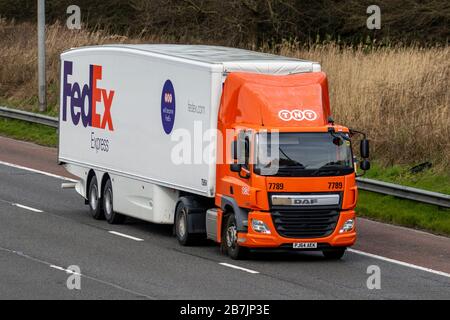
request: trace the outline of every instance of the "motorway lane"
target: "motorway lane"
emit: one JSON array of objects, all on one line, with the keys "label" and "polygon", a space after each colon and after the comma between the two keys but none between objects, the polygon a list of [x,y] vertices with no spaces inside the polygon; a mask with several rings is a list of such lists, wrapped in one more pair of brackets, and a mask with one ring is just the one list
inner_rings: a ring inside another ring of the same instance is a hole
[{"label": "motorway lane", "polygon": [[[365,219],[359,218],[357,220],[358,239],[354,248],[358,250],[388,258],[393,259],[427,268],[433,269],[450,274],[450,238],[439,236],[416,230],[377,222]],[[53,174],[74,178],[61,166],[57,165],[57,150],[54,148],[43,147],[32,143],[15,140],[4,137],[0,137],[0,163],[5,162],[23,166]]]},{"label": "motorway lane", "polygon": [[[96,221],[89,217],[86,206],[73,189],[65,190],[60,189],[61,180],[18,169],[0,165],[0,298],[87,298],[208,299],[366,299],[389,299],[393,298],[450,299],[450,282],[449,278],[351,253],[347,253],[342,261],[333,262],[324,260],[320,254],[256,254],[246,261],[233,261],[222,255],[214,244],[197,247],[180,247],[171,234],[171,228],[130,219],[125,225],[111,226],[103,221]],[[61,271],[50,268],[48,263],[66,268],[70,265],[79,265],[83,274],[81,291],[70,291],[64,286],[68,275]],[[366,270],[369,265],[377,265],[381,268],[382,290],[368,290],[366,286],[367,275]],[[255,274],[222,266],[221,261],[260,272]],[[108,233],[112,230],[143,239],[139,242]],[[14,202],[44,211],[35,212],[14,206]]]},{"label": "motorway lane", "polygon": [[140,299],[140,295],[118,288],[106,283],[100,282],[94,279],[84,278],[82,281],[82,290],[67,290],[66,283],[68,275],[64,272],[56,270],[50,267],[48,263],[34,259],[33,257],[23,256],[23,254],[0,248],[0,264],[1,268],[0,295],[1,299],[73,299]]}]

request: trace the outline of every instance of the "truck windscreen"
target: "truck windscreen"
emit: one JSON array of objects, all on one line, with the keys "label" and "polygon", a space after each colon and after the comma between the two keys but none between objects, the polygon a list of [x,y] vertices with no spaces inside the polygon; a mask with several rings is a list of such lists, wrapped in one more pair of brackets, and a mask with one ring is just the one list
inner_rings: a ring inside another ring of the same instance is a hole
[{"label": "truck windscreen", "polygon": [[346,133],[279,133],[275,134],[265,133],[259,133],[256,138],[256,162],[254,168],[256,174],[267,176],[332,176],[345,175],[354,172],[353,161],[350,139]]}]

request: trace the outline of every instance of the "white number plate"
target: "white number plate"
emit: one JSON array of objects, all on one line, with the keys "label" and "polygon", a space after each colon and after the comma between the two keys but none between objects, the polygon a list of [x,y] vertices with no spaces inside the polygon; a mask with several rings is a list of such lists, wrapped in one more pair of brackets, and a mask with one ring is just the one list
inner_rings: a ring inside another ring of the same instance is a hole
[{"label": "white number plate", "polygon": [[316,249],[317,247],[317,243],[293,243],[293,248],[296,249]]}]

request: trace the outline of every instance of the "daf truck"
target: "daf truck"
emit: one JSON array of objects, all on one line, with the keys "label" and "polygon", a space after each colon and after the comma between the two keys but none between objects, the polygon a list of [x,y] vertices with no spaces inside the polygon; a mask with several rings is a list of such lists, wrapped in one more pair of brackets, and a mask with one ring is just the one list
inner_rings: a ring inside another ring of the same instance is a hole
[{"label": "daf truck", "polygon": [[357,158],[352,152],[352,140],[359,132],[335,123],[331,114],[327,78],[320,65],[315,62],[232,48],[195,45],[105,45],[71,49],[61,54],[61,81],[58,162],[79,179],[75,188],[89,206],[89,211],[95,219],[105,219],[112,224],[122,223],[127,216],[159,224],[171,224],[180,245],[190,245],[206,239],[214,240],[232,259],[242,259],[249,251],[261,249],[322,251],[326,258],[339,260],[356,239],[356,206],[358,194],[356,183],[357,163],[361,172],[369,169],[369,143],[363,133]]}]

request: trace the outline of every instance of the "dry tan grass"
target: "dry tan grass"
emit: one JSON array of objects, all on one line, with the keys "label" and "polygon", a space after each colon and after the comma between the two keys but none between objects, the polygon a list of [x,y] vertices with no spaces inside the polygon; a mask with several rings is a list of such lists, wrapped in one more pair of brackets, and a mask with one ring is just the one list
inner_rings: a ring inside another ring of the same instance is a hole
[{"label": "dry tan grass", "polygon": [[335,45],[320,46],[307,50],[286,45],[279,49],[282,54],[320,61],[324,71],[328,74],[330,83],[330,96],[333,110],[336,120],[346,125],[366,131],[374,143],[376,157],[387,164],[398,163],[412,163],[422,161],[432,161],[440,164],[444,170],[449,170],[450,154],[450,109],[449,105],[450,59],[450,47],[425,49],[415,48],[393,48],[367,49],[362,47],[341,49]]},{"label": "dry tan grass", "polygon": [[[424,49],[418,48],[389,48],[373,49],[361,47],[343,49],[333,44],[323,45],[305,49],[297,44],[285,43],[274,49],[261,48],[265,51],[275,51],[282,54],[321,62],[323,69],[329,76],[332,107],[335,118],[338,122],[367,132],[374,145],[374,157],[386,163],[416,163],[422,161],[433,161],[447,171],[450,163],[450,114],[449,101],[450,47]],[[35,108],[37,87],[36,34],[33,24],[13,24],[0,20],[0,99],[4,102],[26,109]],[[48,26],[47,35],[47,57],[49,92],[49,104],[56,110],[58,96],[59,54],[70,47],[110,43],[142,43],[175,42],[171,39],[111,35],[103,31],[70,31],[60,24]],[[200,43],[195,39],[182,39],[181,42]]]}]

